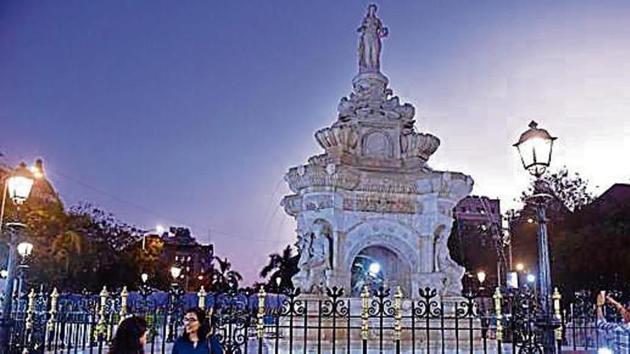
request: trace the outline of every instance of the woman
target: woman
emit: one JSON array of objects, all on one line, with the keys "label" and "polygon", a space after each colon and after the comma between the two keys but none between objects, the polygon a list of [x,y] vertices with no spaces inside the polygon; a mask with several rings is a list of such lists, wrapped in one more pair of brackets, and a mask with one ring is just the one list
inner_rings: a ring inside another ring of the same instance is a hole
[{"label": "woman", "polygon": [[219,342],[215,337],[210,335],[210,324],[203,309],[196,307],[187,310],[184,316],[184,333],[176,341],[172,350],[172,354],[222,354],[223,352]]},{"label": "woman", "polygon": [[144,345],[146,344],[147,328],[147,321],[143,318],[134,316],[124,319],[119,325],[117,329],[108,354],[144,354]]}]

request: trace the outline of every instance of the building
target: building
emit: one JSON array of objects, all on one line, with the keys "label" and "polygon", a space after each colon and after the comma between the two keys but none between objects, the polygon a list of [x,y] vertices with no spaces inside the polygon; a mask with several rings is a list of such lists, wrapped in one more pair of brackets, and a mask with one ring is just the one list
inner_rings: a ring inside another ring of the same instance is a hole
[{"label": "building", "polygon": [[606,211],[614,209],[629,208],[630,206],[630,184],[617,183],[613,185],[598,197],[588,206],[591,208],[596,208],[602,211]]},{"label": "building", "polygon": [[498,258],[498,248],[502,231],[502,219],[499,199],[491,199],[485,196],[468,196],[460,201],[453,210],[454,222],[452,238],[450,245],[452,254],[457,261],[467,269],[469,275],[473,275],[480,271],[484,271],[487,275],[488,282],[496,283]]},{"label": "building", "polygon": [[179,266],[182,270],[183,277],[197,277],[204,274],[211,268],[214,257],[214,248],[213,244],[205,245],[200,244],[192,235],[188,228],[180,227],[171,227],[160,235],[153,234],[147,236],[148,242],[157,241],[161,243],[162,250],[160,259],[163,264]]}]

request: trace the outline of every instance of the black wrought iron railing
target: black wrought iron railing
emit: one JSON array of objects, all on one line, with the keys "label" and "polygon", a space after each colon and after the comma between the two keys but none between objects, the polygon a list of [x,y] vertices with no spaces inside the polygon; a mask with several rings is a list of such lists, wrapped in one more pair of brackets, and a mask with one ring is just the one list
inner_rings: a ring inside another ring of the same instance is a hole
[{"label": "black wrought iron railing", "polygon": [[[502,292],[498,290],[491,294],[485,291],[470,293],[460,297],[441,298],[436,290],[427,288],[407,297],[398,289],[365,289],[359,298],[346,297],[342,289],[332,288],[320,295],[302,294],[297,290],[284,294],[249,293],[235,291],[221,294],[185,293],[179,290],[168,293],[146,290],[128,293],[125,289],[111,293],[105,289],[98,294],[73,295],[32,291],[14,306],[11,319],[10,349],[16,352],[81,353],[105,353],[121,319],[132,315],[144,317],[150,327],[145,353],[165,353],[171,351],[172,343],[183,330],[182,319],[186,308],[196,306],[204,308],[211,319],[213,334],[221,344],[225,353],[483,353],[541,353],[541,330],[536,293],[524,291]],[[594,350],[619,344],[623,332],[615,332],[616,339],[598,329],[594,308],[591,301],[580,300],[561,309],[559,293],[555,292],[554,317],[558,322],[554,334],[558,350]]]}]

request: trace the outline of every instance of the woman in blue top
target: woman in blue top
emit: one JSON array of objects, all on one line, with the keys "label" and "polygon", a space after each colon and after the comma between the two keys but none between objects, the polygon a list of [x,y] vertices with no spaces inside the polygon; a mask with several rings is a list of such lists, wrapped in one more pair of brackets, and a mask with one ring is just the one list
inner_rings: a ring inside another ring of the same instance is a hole
[{"label": "woman in blue top", "polygon": [[175,342],[172,350],[172,354],[224,354],[221,346],[216,337],[210,335],[210,324],[205,312],[203,309],[196,307],[187,310],[184,316],[184,333]]}]

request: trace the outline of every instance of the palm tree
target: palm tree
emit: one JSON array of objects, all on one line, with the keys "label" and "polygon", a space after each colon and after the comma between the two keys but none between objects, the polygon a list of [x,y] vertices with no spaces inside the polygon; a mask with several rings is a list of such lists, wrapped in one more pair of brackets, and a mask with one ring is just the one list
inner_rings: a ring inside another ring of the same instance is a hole
[{"label": "palm tree", "polygon": [[223,292],[232,289],[237,289],[240,282],[243,279],[241,274],[236,271],[231,269],[231,262],[226,258],[222,259],[215,256],[214,258],[218,263],[218,268],[214,268],[214,263],[209,270],[213,280],[211,288],[215,291],[219,292]]},{"label": "palm tree", "polygon": [[[260,278],[265,278],[269,277],[267,285],[268,290],[275,289],[280,292],[284,290],[293,289],[292,277],[299,272],[298,266],[299,254],[293,254],[293,248],[289,244],[282,252],[282,254],[276,253],[269,255],[269,263],[263,267],[260,273]],[[276,283],[276,279],[280,279],[280,285]]]}]

